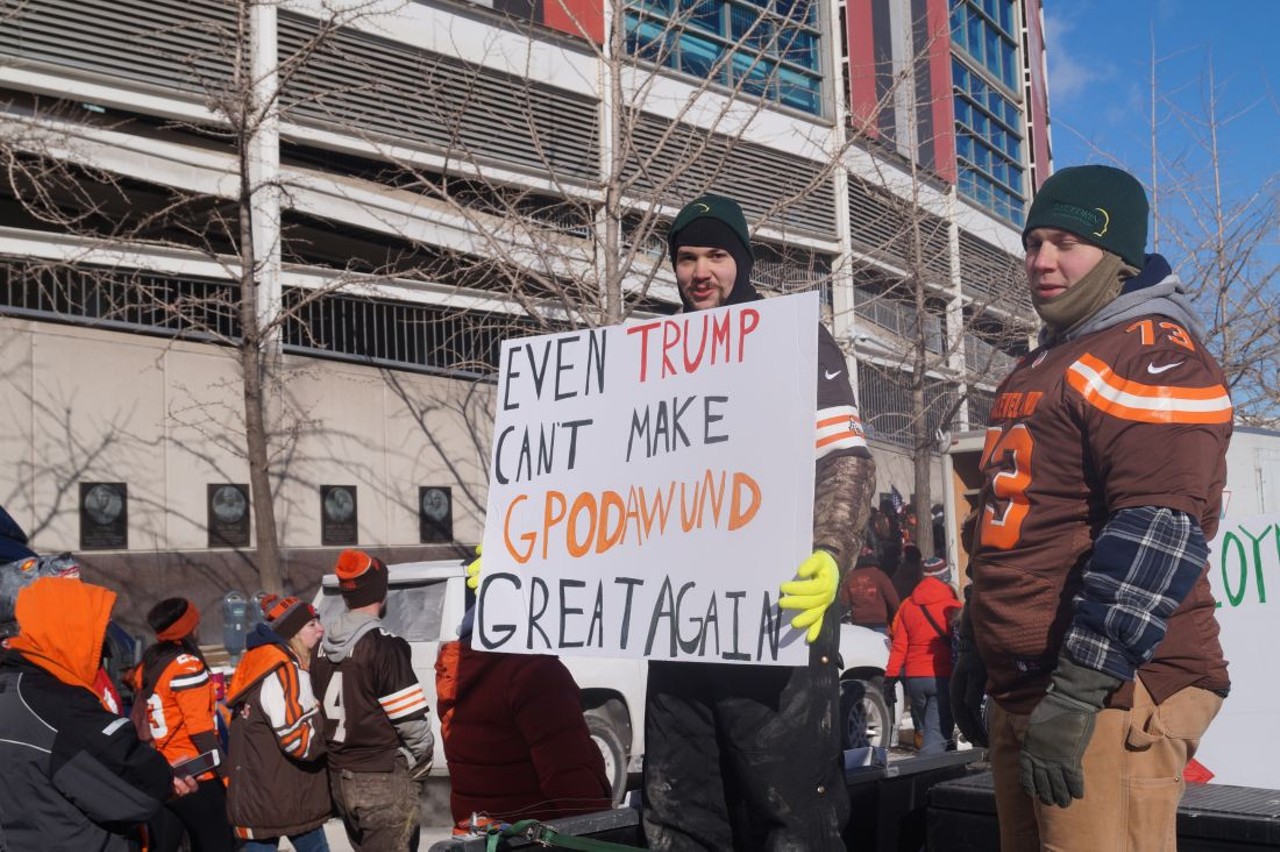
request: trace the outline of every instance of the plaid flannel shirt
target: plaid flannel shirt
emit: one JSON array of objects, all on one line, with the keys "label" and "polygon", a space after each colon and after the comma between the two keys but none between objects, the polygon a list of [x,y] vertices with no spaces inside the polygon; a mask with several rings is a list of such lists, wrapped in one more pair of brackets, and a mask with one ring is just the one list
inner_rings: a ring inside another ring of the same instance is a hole
[{"label": "plaid flannel shirt", "polygon": [[1167,508],[1149,506],[1119,510],[1111,517],[1095,541],[1093,555],[1083,571],[1083,589],[1074,597],[1075,617],[1065,639],[1066,650],[1077,663],[1128,681],[1133,679],[1137,668],[1150,659],[1167,630],[1167,619],[1186,598],[1207,563],[1208,547],[1198,521],[1186,513]]}]

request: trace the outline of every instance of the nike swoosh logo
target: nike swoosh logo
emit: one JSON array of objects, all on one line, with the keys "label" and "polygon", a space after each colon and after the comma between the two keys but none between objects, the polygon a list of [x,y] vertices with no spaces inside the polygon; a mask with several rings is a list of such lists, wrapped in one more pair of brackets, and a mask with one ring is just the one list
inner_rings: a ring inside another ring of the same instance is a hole
[{"label": "nike swoosh logo", "polygon": [[824,370],[825,379],[830,380],[835,378],[842,374],[843,370],[838,370],[834,372]]},{"label": "nike swoosh logo", "polygon": [[1148,372],[1153,375],[1162,373],[1181,365],[1185,361],[1179,361],[1157,367],[1154,363],[1147,366]]}]

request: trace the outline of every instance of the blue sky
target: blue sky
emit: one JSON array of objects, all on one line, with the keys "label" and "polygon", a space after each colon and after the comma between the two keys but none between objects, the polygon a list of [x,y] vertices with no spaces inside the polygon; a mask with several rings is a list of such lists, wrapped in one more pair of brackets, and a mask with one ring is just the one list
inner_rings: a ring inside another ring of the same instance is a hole
[{"label": "blue sky", "polygon": [[[1221,134],[1226,194],[1233,198],[1244,198],[1280,165],[1280,0],[1076,0],[1044,0],[1048,52],[1053,151],[1056,168],[1087,162],[1113,162],[1127,167],[1147,183],[1150,177],[1149,91],[1151,46],[1154,32],[1159,89],[1183,110],[1203,115],[1209,65],[1213,63],[1223,115],[1236,115]],[[1203,165],[1202,149],[1167,104],[1161,104],[1159,138],[1166,157],[1184,156]]]}]

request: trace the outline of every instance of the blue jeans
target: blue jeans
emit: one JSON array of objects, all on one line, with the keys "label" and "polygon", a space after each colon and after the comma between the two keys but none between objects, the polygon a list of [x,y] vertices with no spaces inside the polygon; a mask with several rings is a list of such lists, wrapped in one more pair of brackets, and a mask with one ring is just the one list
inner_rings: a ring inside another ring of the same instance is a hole
[{"label": "blue jeans", "polygon": [[[290,835],[288,839],[297,852],[329,852],[329,846],[322,826],[311,831],[296,835]],[[247,840],[240,848],[242,852],[274,852],[278,851],[279,838],[262,840]]]},{"label": "blue jeans", "polygon": [[913,715],[919,723],[924,738],[918,754],[937,754],[948,750],[954,725],[949,700],[949,678],[909,677],[904,680]]}]

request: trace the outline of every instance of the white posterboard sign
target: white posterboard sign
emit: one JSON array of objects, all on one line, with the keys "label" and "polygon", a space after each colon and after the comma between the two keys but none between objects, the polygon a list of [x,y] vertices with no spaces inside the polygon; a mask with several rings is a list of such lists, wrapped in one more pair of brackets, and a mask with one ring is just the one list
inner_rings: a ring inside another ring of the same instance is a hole
[{"label": "white posterboard sign", "polygon": [[1218,605],[1217,618],[1221,628],[1220,639],[1229,667],[1231,691],[1221,710],[1203,738],[1196,759],[1215,775],[1213,782],[1280,790],[1280,681],[1274,655],[1280,621],[1280,514],[1224,518],[1211,545],[1209,580]]},{"label": "white posterboard sign", "polygon": [[811,552],[814,475],[818,300],[814,292],[608,327],[505,341],[502,347],[482,565],[472,646],[487,651],[794,665],[808,662],[802,634],[777,607],[778,588]]}]

